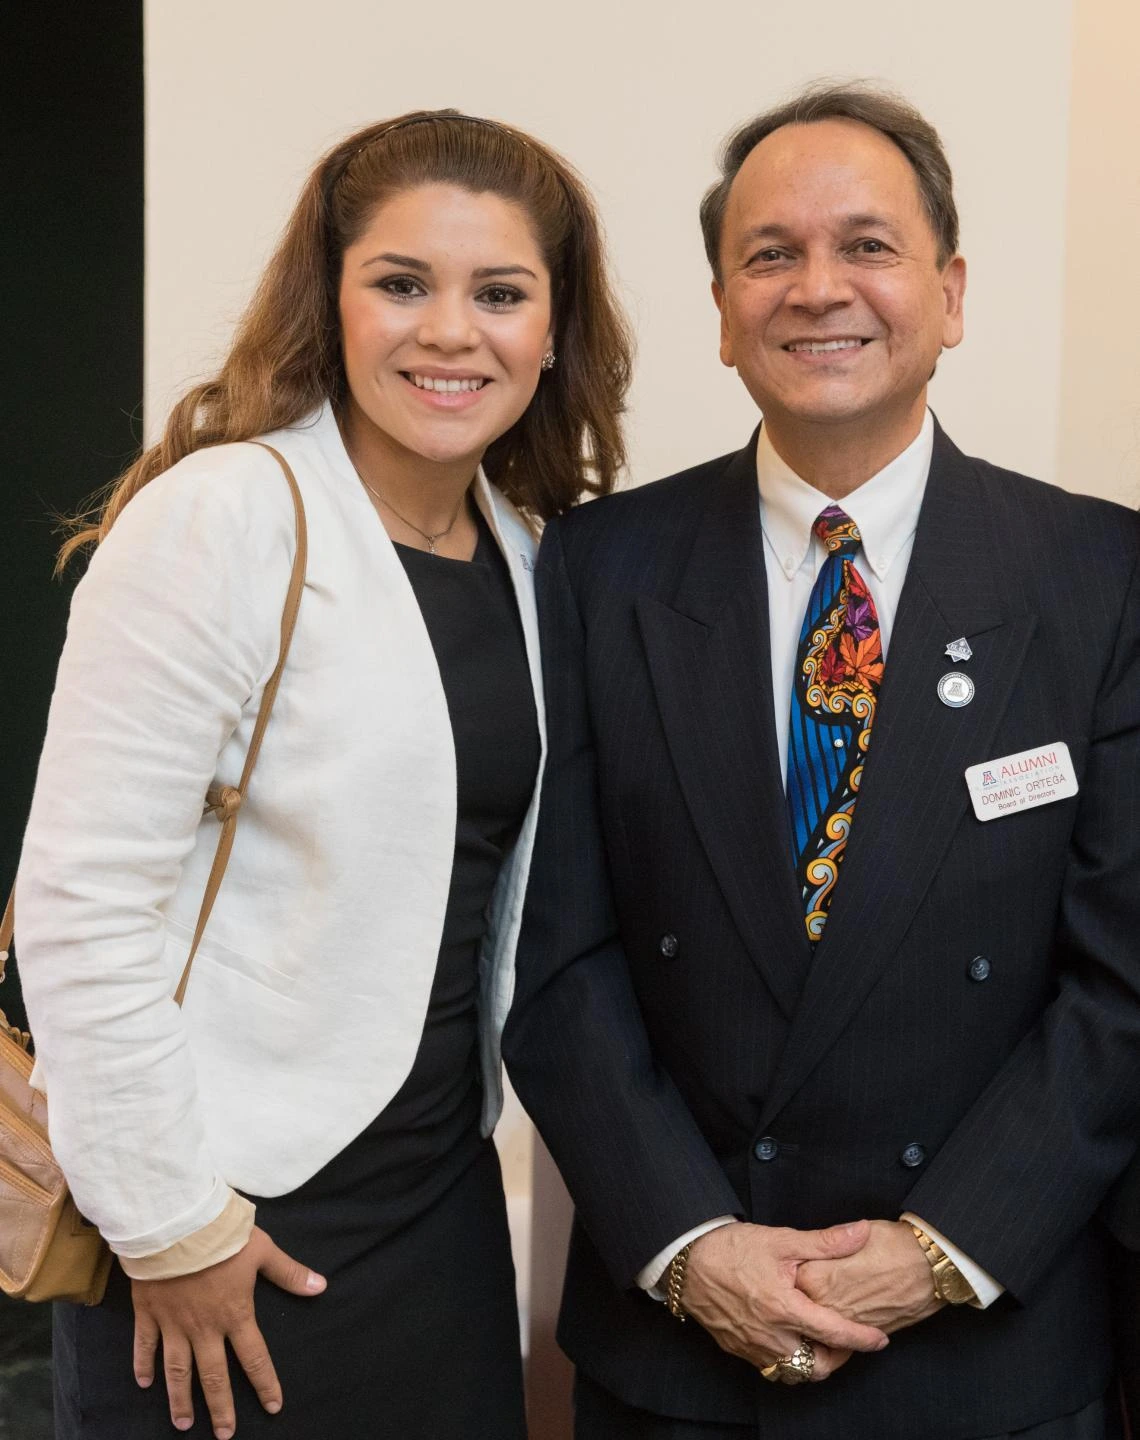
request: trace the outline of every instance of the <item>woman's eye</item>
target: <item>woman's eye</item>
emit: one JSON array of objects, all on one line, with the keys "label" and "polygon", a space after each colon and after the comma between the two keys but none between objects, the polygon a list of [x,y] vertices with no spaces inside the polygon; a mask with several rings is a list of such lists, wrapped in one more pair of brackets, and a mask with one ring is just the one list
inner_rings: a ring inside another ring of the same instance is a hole
[{"label": "woman's eye", "polygon": [[386,293],[397,299],[410,299],[424,293],[422,284],[412,276],[391,276],[380,281],[378,287]]},{"label": "woman's eye", "polygon": [[479,295],[480,301],[492,309],[501,310],[507,309],[519,303],[524,297],[521,291],[512,286],[502,285],[494,285],[485,288]]}]

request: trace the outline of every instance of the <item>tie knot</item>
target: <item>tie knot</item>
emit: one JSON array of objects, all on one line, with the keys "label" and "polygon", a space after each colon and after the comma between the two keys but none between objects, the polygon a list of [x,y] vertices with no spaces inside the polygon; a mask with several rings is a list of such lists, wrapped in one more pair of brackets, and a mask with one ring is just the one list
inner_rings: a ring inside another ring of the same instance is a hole
[{"label": "tie knot", "polygon": [[815,534],[822,542],[829,554],[835,554],[847,557],[852,556],[861,542],[861,534],[855,522],[837,505],[831,505],[821,512],[812,527]]}]

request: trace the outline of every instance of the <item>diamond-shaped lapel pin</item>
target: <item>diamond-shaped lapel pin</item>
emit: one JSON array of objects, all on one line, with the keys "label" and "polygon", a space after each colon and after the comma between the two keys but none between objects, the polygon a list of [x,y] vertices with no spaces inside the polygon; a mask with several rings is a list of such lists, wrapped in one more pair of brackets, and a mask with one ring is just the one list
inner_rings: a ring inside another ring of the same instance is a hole
[{"label": "diamond-shaped lapel pin", "polygon": [[973,653],[967,639],[963,636],[950,642],[946,647],[945,653],[947,657],[956,662],[964,662],[969,660]]}]

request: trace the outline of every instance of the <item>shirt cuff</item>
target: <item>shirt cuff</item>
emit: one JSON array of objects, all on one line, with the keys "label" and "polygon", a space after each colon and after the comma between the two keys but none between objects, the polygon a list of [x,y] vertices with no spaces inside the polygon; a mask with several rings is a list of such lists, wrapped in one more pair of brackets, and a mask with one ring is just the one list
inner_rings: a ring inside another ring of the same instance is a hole
[{"label": "shirt cuff", "polygon": [[900,1218],[918,1227],[942,1249],[973,1289],[978,1302],[977,1308],[987,1309],[1006,1289],[975,1262],[968,1257],[942,1234],[919,1217],[907,1211]]},{"label": "shirt cuff", "polygon": [[721,1216],[706,1222],[683,1234],[657,1254],[637,1275],[636,1283],[654,1299],[663,1302],[666,1298],[665,1293],[658,1288],[661,1279],[674,1257],[688,1244],[705,1234],[729,1224],[738,1223],[735,1216]]},{"label": "shirt cuff", "polygon": [[215,1220],[163,1250],[144,1257],[119,1257],[120,1266],[130,1278],[145,1280],[167,1279],[198,1272],[233,1256],[247,1244],[255,1222],[255,1208],[251,1201],[232,1191],[225,1207]]}]

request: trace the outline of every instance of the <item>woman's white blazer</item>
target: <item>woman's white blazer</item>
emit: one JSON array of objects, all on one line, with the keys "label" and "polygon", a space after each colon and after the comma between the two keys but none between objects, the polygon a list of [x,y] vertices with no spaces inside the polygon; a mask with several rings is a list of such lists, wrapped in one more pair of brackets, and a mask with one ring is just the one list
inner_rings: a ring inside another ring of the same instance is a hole
[{"label": "woman's white blazer", "polygon": [[[146,486],[126,507],[76,590],[17,882],[18,956],[55,1149],[81,1208],[124,1257],[151,1255],[213,1221],[235,1188],[266,1197],[290,1191],[316,1172],[382,1111],[409,1073],[422,1035],[448,898],[456,824],[456,765],[448,708],[431,643],[405,571],[350,463],[329,405],[302,424],[266,437],[291,463],[306,504],[309,544],[307,577],[292,649],[240,820],[226,878],[198,954],[182,1012],[172,1002],[216,844],[219,822],[201,813],[208,786],[238,781],[265,682],[274,668],[295,538],[291,497],[277,462],[257,445],[227,445],[194,453]],[[499,1038],[512,995],[514,956],[537,816],[539,784],[495,889],[479,967],[485,1133],[501,1109]],[[479,473],[475,494],[508,563],[521,618],[546,755],[533,578],[535,539],[517,512]]]}]

